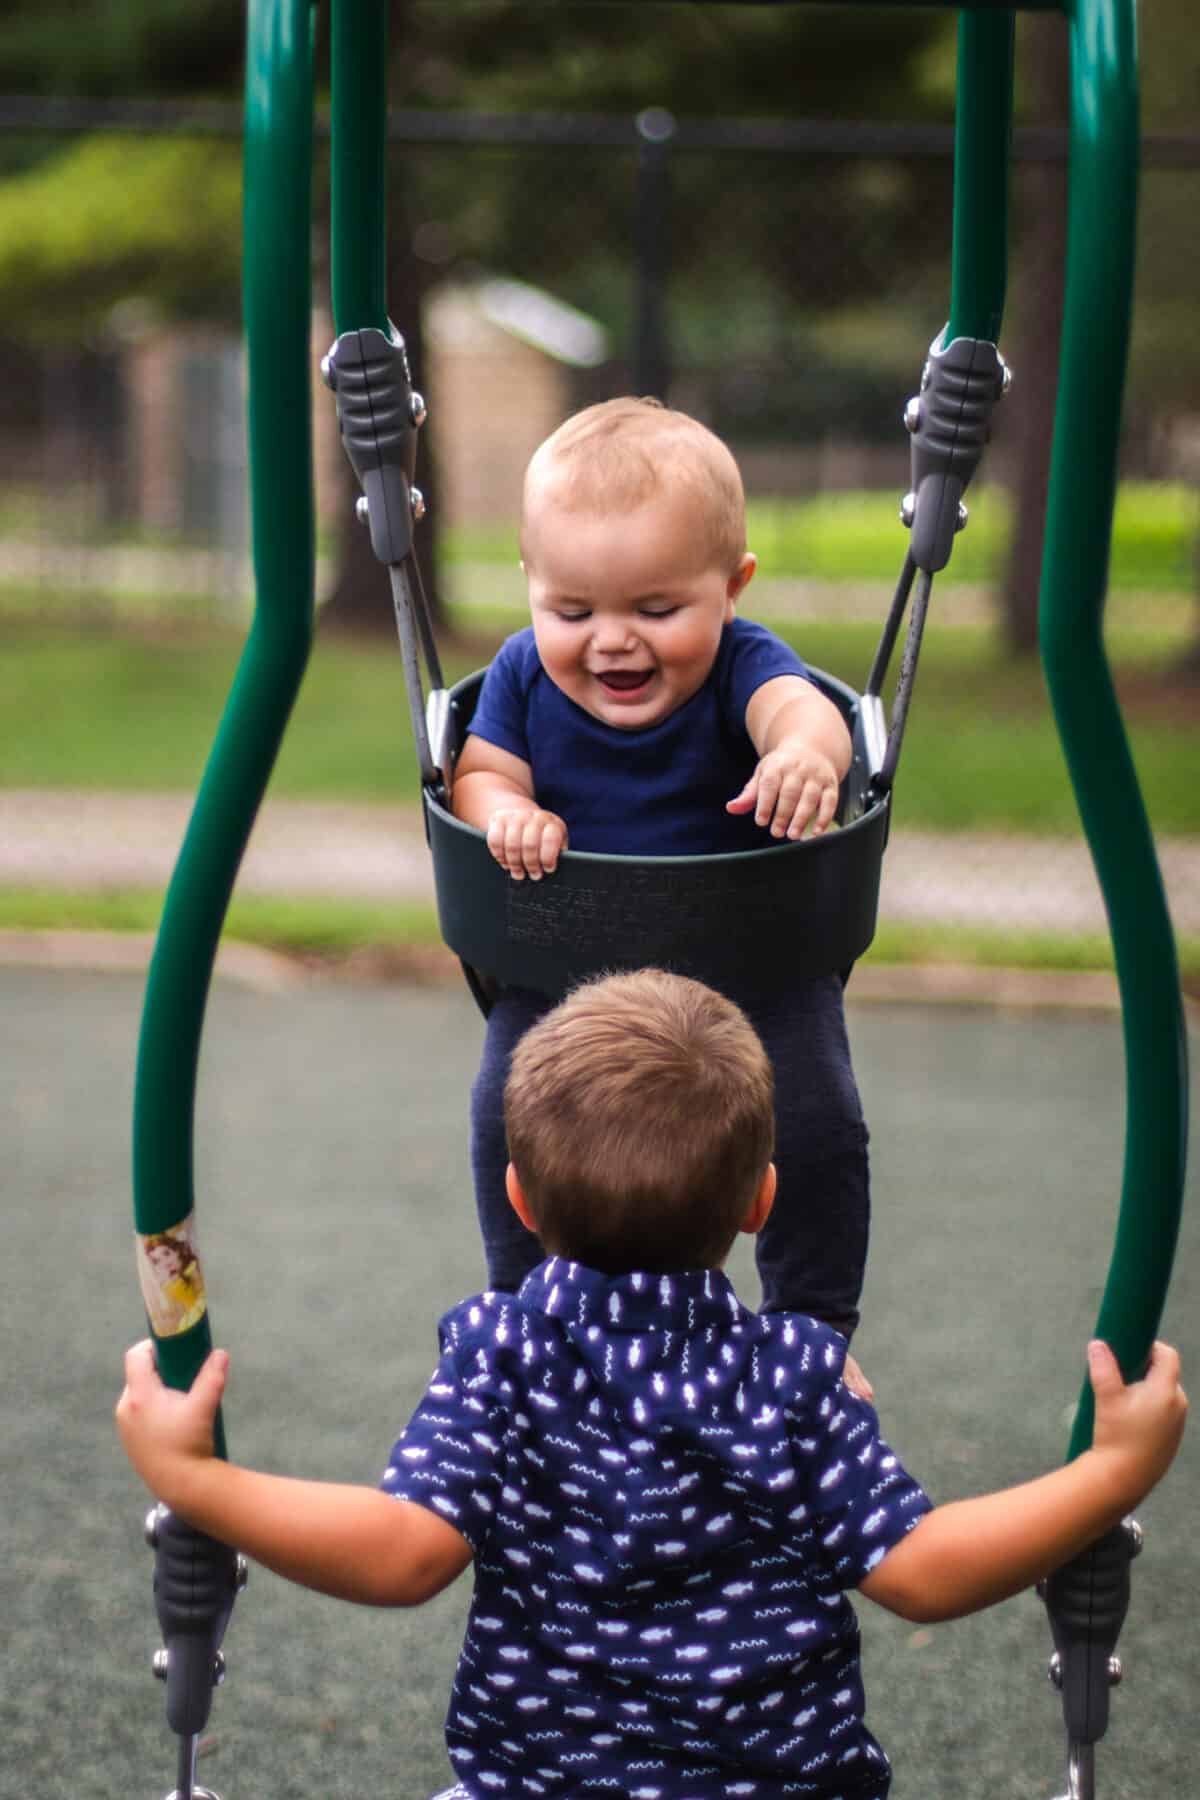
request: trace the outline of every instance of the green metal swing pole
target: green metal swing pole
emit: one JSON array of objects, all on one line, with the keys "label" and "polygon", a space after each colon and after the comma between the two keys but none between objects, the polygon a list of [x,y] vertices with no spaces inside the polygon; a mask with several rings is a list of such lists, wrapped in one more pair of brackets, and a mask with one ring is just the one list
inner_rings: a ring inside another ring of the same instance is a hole
[{"label": "green metal swing pole", "polygon": [[387,62],[388,0],[333,0],[331,23],[332,130],[331,135],[331,275],[333,314],[337,333],[373,327],[387,332],[386,255]]},{"label": "green metal swing pole", "polygon": [[[314,559],[309,382],[312,101],[311,25],[308,0],[251,0],[248,10],[244,160],[244,305],[248,358],[252,528],[257,597],[253,622],[200,788],[167,896],[145,996],[138,1056],[133,1125],[134,1221],[138,1235],[170,1231],[193,1212],[193,1118],[200,1040],[215,953],[236,873],[305,668],[312,638]],[[211,1347],[208,1313],[179,1336],[155,1336],[159,1368],[168,1386],[187,1388]]]},{"label": "green metal swing pole", "polygon": [[953,227],[950,316],[943,343],[962,337],[998,342],[1005,301],[1008,254],[1008,204],[1014,57],[1014,14],[1010,11],[961,13],[958,28]]},{"label": "green metal swing pole", "polygon": [[[1070,190],[1064,323],[1040,607],[1042,660],[1075,793],[1108,912],[1122,1002],[1127,1084],[1127,1118],[1122,1193],[1113,1253],[1095,1332],[1112,1346],[1127,1380],[1141,1374],[1156,1336],[1170,1278],[1182,1202],[1187,1125],[1186,1041],[1175,944],[1151,833],[1105,654],[1102,629],[1132,297],[1138,169],[1138,90],[1134,0],[1072,0],[1068,13],[1071,47]],[[1067,1454],[1072,1459],[1091,1443],[1094,1414],[1090,1387],[1085,1381]]]}]

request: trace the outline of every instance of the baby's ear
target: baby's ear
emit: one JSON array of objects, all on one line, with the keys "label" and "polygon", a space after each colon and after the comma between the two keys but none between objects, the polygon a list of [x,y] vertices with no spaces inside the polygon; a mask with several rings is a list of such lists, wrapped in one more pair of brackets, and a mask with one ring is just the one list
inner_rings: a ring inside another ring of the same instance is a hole
[{"label": "baby's ear", "polygon": [[754,575],[757,565],[757,557],[748,550],[742,557],[727,583],[727,599],[733,606]]}]

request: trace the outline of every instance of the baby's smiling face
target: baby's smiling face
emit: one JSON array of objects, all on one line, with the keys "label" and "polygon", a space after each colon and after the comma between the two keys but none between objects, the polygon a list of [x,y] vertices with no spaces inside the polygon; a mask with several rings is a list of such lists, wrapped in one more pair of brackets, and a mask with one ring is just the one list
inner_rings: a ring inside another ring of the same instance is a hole
[{"label": "baby's smiling face", "polygon": [[622,730],[645,729],[668,717],[697,692],[714,664],[723,628],[734,617],[736,598],[753,574],[754,558],[747,553],[732,573],[712,565],[691,497],[669,490],[628,511],[609,514],[565,504],[549,483],[528,494],[522,539],[535,640],[544,670],[559,689],[591,715]]}]

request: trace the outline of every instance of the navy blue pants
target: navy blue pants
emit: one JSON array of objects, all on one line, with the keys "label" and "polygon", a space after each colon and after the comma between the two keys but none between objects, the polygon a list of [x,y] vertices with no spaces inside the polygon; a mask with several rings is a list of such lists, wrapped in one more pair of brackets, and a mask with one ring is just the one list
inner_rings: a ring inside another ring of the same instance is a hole
[{"label": "navy blue pants", "polygon": [[[828,976],[798,984],[792,991],[763,997],[731,994],[753,1020],[771,1058],[775,1075],[777,1196],[770,1218],[755,1242],[764,1310],[795,1310],[813,1315],[849,1337],[857,1323],[869,1228],[868,1136],[850,1060],[839,976]],[[471,1094],[471,1158],[489,1288],[512,1292],[544,1257],[538,1239],[520,1224],[507,1200],[504,1181],[507,1162],[502,1095],[513,1049],[523,1034],[552,1004],[543,995],[516,988],[502,990],[487,1020],[482,1060]]]}]

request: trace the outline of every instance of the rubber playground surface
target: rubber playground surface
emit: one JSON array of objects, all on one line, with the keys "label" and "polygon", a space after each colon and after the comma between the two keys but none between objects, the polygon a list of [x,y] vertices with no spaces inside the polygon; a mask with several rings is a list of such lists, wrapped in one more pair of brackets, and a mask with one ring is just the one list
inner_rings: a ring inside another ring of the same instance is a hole
[{"label": "rubber playground surface", "polygon": [[[462,1127],[481,1025],[465,991],[328,983],[269,992],[217,981],[210,1003],[197,1104],[196,1206],[217,1338],[234,1356],[226,1418],[231,1455],[285,1472],[373,1482],[433,1362],[437,1315],[481,1281]],[[123,1462],[110,1422],[123,1347],[144,1330],[131,1244],[129,1121],[142,977],[0,967],[3,1032],[0,1395],[4,1474],[0,1569],[0,1800],[159,1800],[175,1786],[175,1752],[148,1664],[157,1639],[141,1525],[149,1500]],[[1122,1157],[1124,1076],[1119,1021],[1111,1016],[878,1006],[852,1009],[850,1028],[873,1137],[875,1224],[863,1324],[856,1343],[891,1440],[938,1499],[1023,1480],[1060,1461],[1111,1244]],[[448,1779],[439,1730],[469,1588],[465,1581],[421,1612],[376,1614],[303,1593],[256,1569],[225,1638],[229,1680],[217,1694],[198,1774],[224,1800],[424,1800]],[[1050,1800],[1067,1786],[1058,1703],[1044,1679],[1050,1637],[1039,1602],[1027,1594],[977,1619],[922,1629],[862,1606],[869,1721],[895,1762],[894,1800]],[[1191,1800],[1199,1766],[1200,1418],[1174,1470],[1140,1513],[1147,1538],[1120,1647],[1126,1673],[1096,1765],[1097,1800]],[[1180,1346],[1192,1391],[1200,1393],[1200,1186],[1193,1175],[1164,1333]],[[745,1298],[757,1297],[752,1267],[740,1253],[731,1270]]]}]

